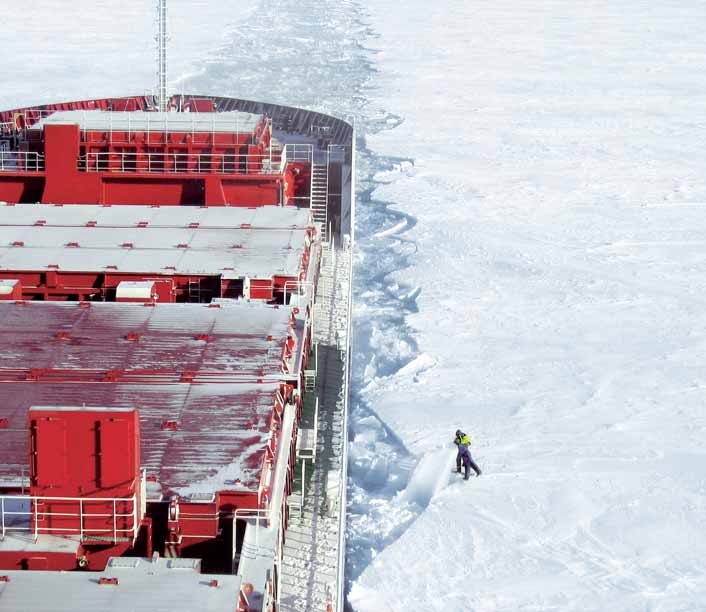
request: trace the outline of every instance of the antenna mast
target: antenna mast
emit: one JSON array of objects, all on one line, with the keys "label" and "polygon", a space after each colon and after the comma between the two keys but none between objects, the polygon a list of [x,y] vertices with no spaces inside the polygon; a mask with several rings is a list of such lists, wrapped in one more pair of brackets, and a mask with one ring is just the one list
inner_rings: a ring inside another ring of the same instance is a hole
[{"label": "antenna mast", "polygon": [[168,103],[167,80],[167,0],[157,0],[158,26],[158,34],[156,38],[157,44],[157,66],[158,88],[158,102],[159,110],[163,112],[167,111]]}]

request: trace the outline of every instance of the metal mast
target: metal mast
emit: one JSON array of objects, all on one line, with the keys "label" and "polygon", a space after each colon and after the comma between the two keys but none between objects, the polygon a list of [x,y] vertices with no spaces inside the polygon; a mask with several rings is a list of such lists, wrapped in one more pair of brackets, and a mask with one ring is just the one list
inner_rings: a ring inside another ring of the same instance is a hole
[{"label": "metal mast", "polygon": [[167,110],[168,103],[167,80],[167,0],[157,0],[158,26],[158,34],[156,38],[157,46],[157,67],[158,89],[158,100],[159,110],[163,112]]}]

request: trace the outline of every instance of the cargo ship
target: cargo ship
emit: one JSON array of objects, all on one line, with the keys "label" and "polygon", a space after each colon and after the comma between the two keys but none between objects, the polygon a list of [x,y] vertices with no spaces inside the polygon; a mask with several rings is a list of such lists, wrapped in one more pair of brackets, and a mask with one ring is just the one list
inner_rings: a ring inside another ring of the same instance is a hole
[{"label": "cargo ship", "polygon": [[[0,112],[0,496],[0,611],[64,611],[237,612],[303,610],[343,611],[346,456],[355,170],[354,128],[347,121],[321,113],[275,104],[207,95],[167,95],[164,44],[159,44],[160,86],[157,94],[40,105]],[[158,42],[165,40],[163,17]]]}]

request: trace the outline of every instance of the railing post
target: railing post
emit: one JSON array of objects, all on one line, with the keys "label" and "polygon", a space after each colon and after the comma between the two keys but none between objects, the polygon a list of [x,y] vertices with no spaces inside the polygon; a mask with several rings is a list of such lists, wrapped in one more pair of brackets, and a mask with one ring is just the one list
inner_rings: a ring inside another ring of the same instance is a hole
[{"label": "railing post", "polygon": [[80,535],[80,541],[83,541],[83,498],[79,499],[79,519],[80,523],[79,527]]},{"label": "railing post", "polygon": [[300,517],[304,516],[303,515],[303,506],[305,494],[306,474],[306,459],[302,459],[302,491],[300,503]]},{"label": "railing post", "polygon": [[317,394],[315,406],[314,425],[314,433],[315,439],[313,453],[313,461],[316,462],[317,446],[316,441],[318,438],[318,427],[319,405],[319,398]]},{"label": "railing post", "polygon": [[116,499],[112,499],[113,507],[113,541],[117,543],[117,517],[116,512],[117,514],[116,503]]},{"label": "railing post", "polygon": [[5,503],[4,505],[5,498],[3,497],[1,498],[0,499],[0,511],[2,514],[2,540],[4,540],[5,536]]},{"label": "railing post", "polygon": [[30,503],[34,502],[34,517],[35,519],[34,524],[35,522],[34,531],[34,539],[36,543],[38,536],[38,513],[37,498],[33,497],[29,499],[32,501]]}]

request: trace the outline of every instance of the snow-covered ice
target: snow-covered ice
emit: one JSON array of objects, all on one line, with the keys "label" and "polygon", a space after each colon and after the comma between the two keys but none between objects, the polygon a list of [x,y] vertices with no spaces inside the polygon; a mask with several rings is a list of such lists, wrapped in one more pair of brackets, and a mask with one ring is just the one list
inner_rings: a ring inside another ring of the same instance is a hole
[{"label": "snow-covered ice", "polygon": [[[399,4],[383,0],[368,4],[375,38],[377,78],[369,99],[403,119],[397,127],[368,136],[366,145],[377,155],[399,158],[373,178],[372,205],[387,205],[405,216],[383,228],[361,228],[358,306],[360,398],[396,438],[355,435],[353,457],[364,467],[365,449],[380,463],[381,455],[422,457],[418,467],[459,426],[474,435],[474,456],[485,472],[481,478],[447,487],[417,509],[416,519],[400,514],[401,535],[390,525],[381,539],[364,520],[352,520],[353,535],[373,549],[353,585],[349,599],[356,610],[706,610],[706,414],[706,320],[703,297],[706,256],[706,40],[704,3],[582,2],[407,3],[404,20],[397,19]],[[399,501],[380,487],[374,510],[393,524]],[[366,278],[382,250],[396,264]],[[353,496],[363,507],[371,489],[360,479]],[[413,305],[403,296],[417,290]],[[399,311],[406,311],[401,333]]]},{"label": "snow-covered ice", "polygon": [[[699,0],[654,3],[643,0],[440,2],[373,0],[258,0],[243,9],[201,0],[173,3],[173,37],[180,26],[187,44],[177,47],[173,73],[181,89],[289,103],[355,117],[360,138],[349,535],[350,605],[358,612],[385,610],[502,611],[527,610],[706,611],[706,181],[706,5]],[[34,0],[34,9],[56,17],[43,23],[14,16],[3,41],[12,61],[3,80],[0,105],[140,91],[152,87],[152,53],[142,34],[151,28],[151,3],[73,3],[87,14],[80,34],[64,1]],[[464,484],[451,470],[453,432],[459,427],[473,435],[473,454],[485,474]]]}]

